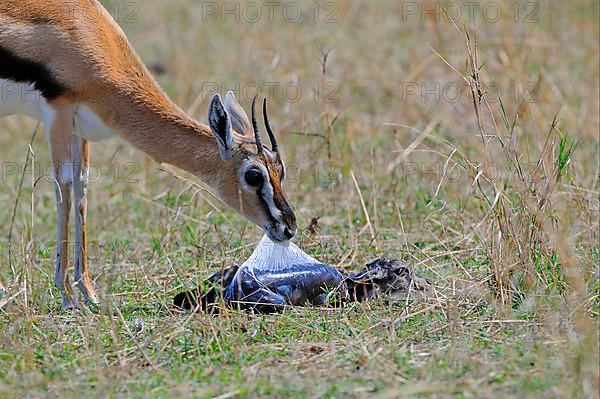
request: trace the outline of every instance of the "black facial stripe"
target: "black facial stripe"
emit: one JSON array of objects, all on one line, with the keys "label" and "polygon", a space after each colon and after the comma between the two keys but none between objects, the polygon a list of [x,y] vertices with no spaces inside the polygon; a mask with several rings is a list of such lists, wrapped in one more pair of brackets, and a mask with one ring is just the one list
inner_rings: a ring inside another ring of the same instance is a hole
[{"label": "black facial stripe", "polygon": [[262,186],[257,190],[257,194],[262,205],[270,221],[273,226],[277,224],[278,223],[277,221],[271,213],[270,208],[267,203],[263,195],[262,190]]},{"label": "black facial stripe", "polygon": [[270,221],[271,225],[275,226],[278,222],[277,221],[271,213],[270,208],[265,198],[264,197],[262,189],[263,189],[265,183],[266,184],[270,184],[270,179],[267,166],[265,163],[265,169],[267,169],[267,177],[268,181],[263,180],[263,182],[256,192],[261,204],[262,205],[264,210]]},{"label": "black facial stripe", "polygon": [[0,47],[0,78],[15,81],[21,83],[26,83],[30,82],[34,84],[35,88],[40,91],[46,100],[51,100],[66,92],[67,88],[55,79],[44,65],[18,57],[10,51]]}]

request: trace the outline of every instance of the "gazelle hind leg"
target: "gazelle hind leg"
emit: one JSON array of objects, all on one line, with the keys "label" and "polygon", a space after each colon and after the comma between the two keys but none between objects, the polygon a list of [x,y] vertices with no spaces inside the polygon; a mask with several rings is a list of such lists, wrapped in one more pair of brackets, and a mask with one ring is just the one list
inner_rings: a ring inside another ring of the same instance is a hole
[{"label": "gazelle hind leg", "polygon": [[56,266],[54,278],[55,285],[61,290],[62,298],[62,310],[76,309],[79,305],[68,277],[69,257],[68,251],[69,237],[68,231],[69,227],[69,219],[71,204],[71,192],[73,177],[73,169],[71,159],[71,136],[73,128],[74,109],[69,106],[55,107],[48,117],[44,120],[49,139],[54,173],[57,210],[57,251]]},{"label": "gazelle hind leg", "polygon": [[98,301],[95,290],[89,276],[87,264],[87,235],[86,231],[87,215],[87,189],[89,177],[89,142],[85,139],[73,133],[71,145],[73,169],[74,219],[75,227],[75,249],[74,280],[75,284],[81,292],[87,303],[98,304]]}]

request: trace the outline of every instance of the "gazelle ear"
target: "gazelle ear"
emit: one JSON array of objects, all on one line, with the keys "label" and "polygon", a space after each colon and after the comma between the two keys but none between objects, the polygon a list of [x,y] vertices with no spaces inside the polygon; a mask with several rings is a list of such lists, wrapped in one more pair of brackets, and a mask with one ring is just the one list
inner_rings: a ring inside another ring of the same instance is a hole
[{"label": "gazelle ear", "polygon": [[250,123],[247,115],[241,106],[238,102],[233,92],[229,90],[226,94],[224,104],[226,110],[230,116],[233,130],[239,134],[244,135],[245,131],[250,125]]},{"label": "gazelle ear", "polygon": [[221,157],[225,160],[231,159],[233,155],[234,140],[231,120],[222,102],[219,94],[215,94],[210,102],[208,115],[209,125],[213,134],[217,140]]}]

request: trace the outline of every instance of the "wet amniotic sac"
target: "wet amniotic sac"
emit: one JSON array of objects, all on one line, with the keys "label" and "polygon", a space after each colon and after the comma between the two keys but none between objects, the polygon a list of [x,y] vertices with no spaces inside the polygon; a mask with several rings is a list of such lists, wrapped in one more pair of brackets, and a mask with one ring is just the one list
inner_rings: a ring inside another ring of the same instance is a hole
[{"label": "wet amniotic sac", "polygon": [[375,298],[381,295],[398,295],[412,290],[425,291],[431,284],[428,280],[414,274],[407,265],[399,261],[382,258],[368,264],[357,273],[347,273],[319,262],[302,251],[292,243],[282,246],[263,239],[251,257],[241,266],[235,266],[221,270],[208,278],[196,289],[176,295],[174,302],[175,306],[182,309],[212,311],[217,310],[219,304],[266,313],[277,312],[288,306],[317,306],[329,303],[342,304],[351,301],[362,301]]}]

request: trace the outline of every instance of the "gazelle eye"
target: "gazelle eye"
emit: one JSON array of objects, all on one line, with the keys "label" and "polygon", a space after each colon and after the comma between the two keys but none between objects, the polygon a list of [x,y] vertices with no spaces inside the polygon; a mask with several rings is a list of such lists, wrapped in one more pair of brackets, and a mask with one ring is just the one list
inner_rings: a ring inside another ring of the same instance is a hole
[{"label": "gazelle eye", "polygon": [[251,170],[246,171],[244,177],[245,180],[248,185],[254,187],[258,187],[262,185],[263,183],[263,176],[261,172],[257,170],[253,169],[249,169]]}]

